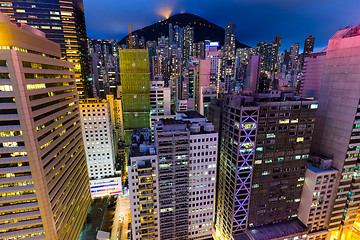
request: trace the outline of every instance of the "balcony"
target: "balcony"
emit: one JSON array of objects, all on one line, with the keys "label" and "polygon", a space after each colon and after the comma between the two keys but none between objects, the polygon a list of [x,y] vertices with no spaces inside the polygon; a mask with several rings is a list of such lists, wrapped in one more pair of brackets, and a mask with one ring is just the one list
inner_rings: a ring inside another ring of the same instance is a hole
[{"label": "balcony", "polygon": [[139,191],[144,190],[152,190],[153,189],[153,185],[151,184],[143,184],[139,185]]},{"label": "balcony", "polygon": [[139,197],[146,197],[153,196],[153,191],[151,190],[145,190],[140,192],[139,193]]}]

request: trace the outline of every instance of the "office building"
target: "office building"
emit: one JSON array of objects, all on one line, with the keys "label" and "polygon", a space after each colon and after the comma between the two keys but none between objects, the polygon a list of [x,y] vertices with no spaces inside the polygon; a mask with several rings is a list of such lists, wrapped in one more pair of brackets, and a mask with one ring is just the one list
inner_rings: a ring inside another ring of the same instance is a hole
[{"label": "office building", "polygon": [[140,129],[134,130],[130,152],[129,178],[130,194],[130,199],[132,206],[137,206],[132,209],[132,227],[134,239],[211,239],[214,214],[214,207],[215,185],[217,150],[217,135],[211,123],[206,123],[204,117],[195,112],[187,112],[181,116],[185,120],[164,119],[155,123],[155,141],[151,144],[151,134],[150,129]]},{"label": "office building", "polygon": [[[219,165],[217,201],[216,228],[217,235],[227,239],[236,239],[249,230],[263,231],[272,224],[279,222],[279,229],[288,224],[287,221],[294,221],[294,232],[302,236],[303,230],[307,228],[297,221],[298,210],[309,152],[317,104],[313,101],[304,101],[294,98],[293,94],[279,91],[272,91],[252,96],[226,96],[224,100],[224,108],[222,126],[222,140]],[[287,237],[286,233],[282,233],[281,237]]]},{"label": "office building", "polygon": [[126,145],[129,145],[133,129],[141,128],[150,126],[150,98],[149,59],[147,50],[142,50],[138,49],[134,50],[130,49],[119,50],[120,71],[121,85],[122,91],[121,95],[123,112],[123,121],[125,136],[125,141]]},{"label": "office building", "polygon": [[83,138],[86,155],[88,171],[90,179],[101,179],[107,177],[111,177],[115,175],[115,156],[113,137],[113,129],[111,121],[110,103],[106,100],[102,100],[91,98],[82,101],[80,105],[81,119]]},{"label": "office building", "polygon": [[330,218],[329,229],[332,238],[340,238],[346,236],[353,226],[358,212],[358,208],[360,201],[360,193],[356,190],[360,184],[359,167],[358,158],[360,146],[359,137],[359,118],[360,114],[359,101],[360,85],[358,80],[359,70],[359,61],[355,60],[360,56],[360,39],[359,26],[354,28],[350,28],[338,31],[329,41],[326,56],[319,97],[319,106],[316,117],[316,123],[314,133],[313,142],[311,150],[320,154],[332,156],[332,167],[339,171],[339,176],[334,185],[336,196],[335,200],[331,203],[328,211],[331,213]]},{"label": "office building", "polygon": [[90,74],[89,58],[87,40],[86,28],[83,3],[83,0],[74,0],[66,1],[56,0],[50,1],[42,0],[31,2],[15,0],[3,0],[0,5],[0,11],[8,15],[13,23],[20,25],[24,23],[28,25],[43,31],[48,39],[60,44],[61,52],[61,57],[74,64],[75,76],[78,93],[80,98],[91,97],[92,93]]},{"label": "office building", "polygon": [[45,34],[24,24],[22,30],[12,24],[6,15],[0,13],[0,31],[3,35],[0,39],[0,58],[1,118],[0,125],[2,151],[1,156],[2,165],[1,176],[0,239],[65,239],[74,240],[78,239],[91,203],[88,173],[86,169],[86,162],[81,133],[81,127],[79,111],[79,99],[76,89],[73,64],[65,61],[60,60],[61,54],[59,45],[45,38]]}]

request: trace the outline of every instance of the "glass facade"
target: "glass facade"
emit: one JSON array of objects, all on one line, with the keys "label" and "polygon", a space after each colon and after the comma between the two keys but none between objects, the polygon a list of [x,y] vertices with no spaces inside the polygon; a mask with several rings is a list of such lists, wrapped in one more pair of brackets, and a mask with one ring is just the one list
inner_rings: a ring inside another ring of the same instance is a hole
[{"label": "glass facade", "polygon": [[6,0],[0,2],[0,11],[10,16],[11,21],[19,25],[26,24],[42,31],[46,34],[47,39],[51,40],[59,44],[61,48],[62,58],[74,64],[76,83],[80,98],[92,96],[90,76],[90,70],[88,58],[88,53],[87,38],[83,4],[83,0],[63,0],[65,1],[55,0],[19,1],[12,1]]},{"label": "glass facade", "polygon": [[140,128],[149,127],[150,123],[149,119],[150,115],[150,79],[148,51],[144,50],[122,50],[119,52],[120,74],[122,90],[123,116],[125,135],[125,142],[128,146],[133,129]]}]

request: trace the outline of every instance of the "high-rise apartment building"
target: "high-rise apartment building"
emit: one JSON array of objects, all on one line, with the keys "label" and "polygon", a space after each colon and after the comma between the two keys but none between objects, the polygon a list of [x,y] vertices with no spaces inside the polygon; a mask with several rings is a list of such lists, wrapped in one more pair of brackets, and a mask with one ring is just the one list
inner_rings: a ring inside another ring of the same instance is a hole
[{"label": "high-rise apartment building", "polygon": [[113,130],[111,118],[110,105],[107,100],[102,100],[91,98],[82,101],[80,106],[82,129],[85,150],[89,175],[90,179],[101,179],[101,178],[114,176],[115,172],[115,156],[113,137]]},{"label": "high-rise apartment building", "polygon": [[[204,117],[195,112],[189,112],[183,115],[184,120],[165,119],[155,123],[155,142],[151,144],[151,134],[150,129],[142,129],[134,130],[130,152],[129,178],[130,196],[131,205],[135,206],[132,210],[132,227],[134,239],[211,239],[213,226],[217,146],[217,134],[214,130],[214,126],[210,123],[206,123]],[[202,122],[191,122],[202,120]]]},{"label": "high-rise apartment building", "polygon": [[290,53],[289,58],[290,58],[289,61],[287,68],[288,71],[296,71],[298,69],[299,65],[299,50],[300,44],[298,43],[294,43],[290,48],[289,55]]},{"label": "high-rise apartment building", "polygon": [[221,76],[224,80],[226,73],[226,67],[230,65],[232,67],[229,67],[230,75],[234,74],[235,53],[235,42],[236,40],[235,35],[235,31],[236,27],[235,23],[229,22],[231,23],[226,24],[225,29],[225,36],[224,47],[221,65]]},{"label": "high-rise apartment building", "polygon": [[94,97],[105,98],[109,94],[116,94],[117,87],[120,85],[119,67],[118,48],[116,40],[107,40],[89,39],[90,44],[89,48],[90,52],[92,66],[91,71],[93,82]]},{"label": "high-rise apartment building", "polygon": [[311,150],[317,153],[331,156],[333,160],[332,167],[339,171],[339,176],[336,180],[334,185],[336,197],[329,207],[329,231],[332,231],[331,236],[336,239],[341,239],[342,235],[346,235],[352,228],[357,215],[360,201],[360,194],[357,190],[360,184],[359,166],[359,159],[358,157],[360,149],[359,133],[360,121],[360,85],[358,76],[360,63],[356,60],[360,55],[360,35],[359,26],[338,31],[329,41],[326,56],[322,80],[319,97],[319,106],[317,114],[312,147]]},{"label": "high-rise apartment building", "polygon": [[[302,101],[296,99],[284,92],[274,91],[268,93],[256,94],[252,97],[240,96],[226,96],[224,100],[224,108],[222,126],[222,140],[219,165],[217,201],[216,228],[217,233],[226,239],[236,239],[248,230],[254,229],[259,232],[264,225],[264,232],[269,225],[279,222],[279,226],[279,232],[273,232],[286,238],[287,234],[280,231],[285,225],[294,226],[293,232],[302,236],[306,228],[296,219],[298,210],[309,152],[317,104],[313,101]],[[291,220],[291,225],[286,221]]]},{"label": "high-rise apartment building", "polygon": [[274,37],[274,41],[271,44],[271,54],[270,65],[270,69],[271,71],[275,71],[279,70],[280,64],[280,55],[281,43],[282,37],[278,35]]},{"label": "high-rise apartment building", "polygon": [[190,57],[195,55],[194,54],[195,47],[194,44],[194,28],[189,26],[187,26],[182,29],[183,34],[182,35],[182,58],[185,60],[189,60]]},{"label": "high-rise apartment building", "polygon": [[216,86],[217,90],[217,94],[219,93],[220,83],[220,74],[221,54],[221,50],[218,50],[219,44],[218,42],[210,42],[209,44],[205,46],[205,59],[206,59],[210,60],[210,85],[212,86]]},{"label": "high-rise apartment building", "polygon": [[308,56],[309,56],[309,54],[313,52],[314,48],[315,38],[310,35],[309,37],[305,39],[303,54],[304,54],[304,58]]},{"label": "high-rise apartment building", "polygon": [[80,98],[92,96],[92,91],[90,78],[90,71],[86,29],[83,2],[83,0],[71,0],[67,1],[55,0],[41,0],[32,2],[17,0],[5,0],[0,3],[0,11],[10,16],[11,21],[19,25],[24,23],[28,25],[43,31],[48,39],[60,44],[62,58],[74,63],[75,76],[77,88]]},{"label": "high-rise apartment building", "polygon": [[150,81],[150,124],[153,130],[154,122],[164,118],[172,118],[176,115],[171,115],[171,91],[169,87],[164,87],[164,81],[160,80],[161,81],[157,81],[153,80],[155,81]]},{"label": "high-rise apartment building", "polygon": [[130,142],[130,138],[134,129],[146,127],[150,127],[150,86],[149,59],[147,50],[139,50],[125,49],[119,51],[120,73],[122,92],[122,97],[123,116],[125,136],[125,142],[128,146]]},{"label": "high-rise apartment building", "polygon": [[89,182],[81,133],[81,128],[79,112],[79,102],[74,75],[73,64],[65,61],[60,60],[61,54],[59,45],[45,38],[43,33],[28,26],[23,25],[24,30],[12,25],[6,15],[0,14],[0,31],[3,35],[0,39],[0,59],[1,119],[0,123],[1,147],[1,174],[0,239],[78,239],[91,202]]}]

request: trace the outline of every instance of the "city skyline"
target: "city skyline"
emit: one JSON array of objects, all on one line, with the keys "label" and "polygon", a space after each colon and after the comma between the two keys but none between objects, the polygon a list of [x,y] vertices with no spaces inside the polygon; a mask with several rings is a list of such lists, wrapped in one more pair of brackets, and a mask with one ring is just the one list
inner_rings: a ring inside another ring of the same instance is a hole
[{"label": "city skyline", "polygon": [[[141,1],[137,4],[130,4],[108,0],[99,5],[95,0],[86,0],[84,4],[88,34],[92,38],[98,38],[107,39],[112,38],[121,39],[127,35],[127,24],[131,23],[133,31],[152,24],[164,19],[165,15],[185,12],[197,15],[223,28],[230,21],[234,22],[237,26],[236,36],[239,41],[252,47],[262,40],[269,43],[277,35],[281,35],[283,39],[281,51],[287,49],[296,42],[301,43],[301,53],[304,39],[311,35],[317,39],[315,43],[315,50],[326,46],[329,38],[341,28],[348,26],[355,27],[360,19],[356,11],[356,6],[360,7],[360,2],[352,0],[341,4],[341,9],[338,2],[334,0],[328,1],[285,1],[281,0],[271,1],[266,0],[246,1],[242,0],[236,2],[228,0],[220,2],[212,1],[198,1],[194,2],[186,1]],[[136,6],[144,6],[139,8]]]}]

